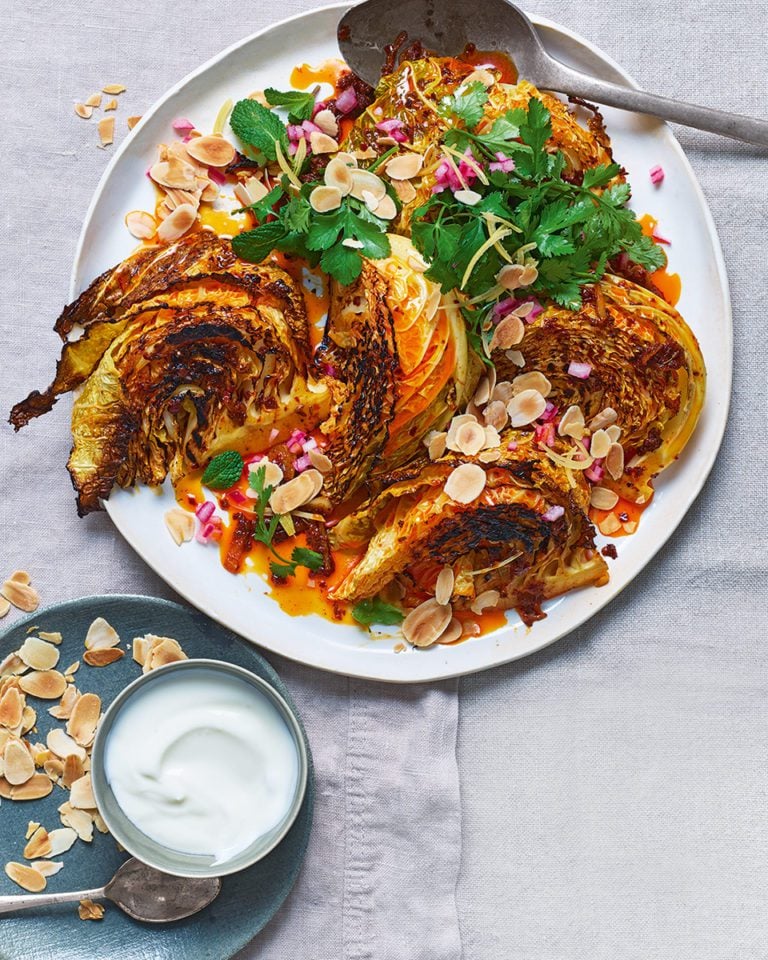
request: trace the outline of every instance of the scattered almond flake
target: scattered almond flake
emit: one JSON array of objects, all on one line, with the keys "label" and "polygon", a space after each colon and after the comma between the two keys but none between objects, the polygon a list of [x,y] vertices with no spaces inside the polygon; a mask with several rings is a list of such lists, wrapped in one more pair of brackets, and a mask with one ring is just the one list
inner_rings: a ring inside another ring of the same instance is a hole
[{"label": "scattered almond flake", "polygon": [[33,747],[33,757],[36,767],[42,767],[47,760],[51,759],[51,753],[41,744],[35,744]]},{"label": "scattered almond flake", "polygon": [[62,642],[62,634],[59,632],[54,632],[38,631],[37,634],[39,638],[59,646]]},{"label": "scattered almond flake", "polygon": [[454,572],[452,566],[445,566],[440,572],[437,578],[435,590],[435,599],[439,604],[444,605],[449,603],[452,595],[455,578]]},{"label": "scattered almond flake", "polygon": [[83,657],[84,662],[89,666],[98,668],[107,666],[121,659],[124,655],[124,650],[117,648],[100,648],[93,650],[87,650]]},{"label": "scattered almond flake", "polygon": [[105,912],[105,908],[102,904],[98,904],[89,899],[79,901],[78,914],[81,920],[86,921],[98,921],[103,919]]},{"label": "scattered almond flake", "polygon": [[546,406],[546,401],[544,397],[537,389],[527,389],[513,396],[508,405],[507,409],[512,427],[522,427],[530,424],[544,413]]},{"label": "scattered almond flake", "polygon": [[4,618],[10,610],[11,606],[10,602],[5,598],[0,596],[0,619]]},{"label": "scattered almond flake", "polygon": [[50,670],[56,666],[61,656],[57,647],[35,636],[28,636],[16,654],[31,669],[42,671]]},{"label": "scattered almond flake", "polygon": [[[282,485],[272,492],[269,500],[269,504],[274,513],[284,515],[306,504],[316,496],[322,486],[323,479],[318,470],[308,469]],[[319,479],[320,487],[316,485]]]},{"label": "scattered almond flake", "polygon": [[147,655],[152,645],[152,638],[150,634],[146,636],[134,638],[132,642],[132,657],[135,662],[143,667],[147,659]]},{"label": "scattered almond flake", "polygon": [[192,204],[182,203],[171,212],[160,225],[157,230],[157,237],[161,242],[168,243],[175,241],[188,232],[197,219],[197,210]]},{"label": "scattered almond flake", "polygon": [[522,367],[525,365],[525,361],[522,352],[518,350],[507,350],[505,355],[515,366]]},{"label": "scattered almond flake", "polygon": [[433,644],[444,631],[452,619],[452,610],[450,606],[441,604],[433,597],[411,610],[402,623],[402,630],[404,638],[412,645],[418,647],[427,647]]},{"label": "scattered almond flake", "polygon": [[29,864],[30,867],[40,873],[46,879],[58,873],[64,866],[63,861],[55,862],[48,860],[39,860]]},{"label": "scattered almond flake", "polygon": [[485,444],[486,437],[485,428],[476,421],[470,421],[460,425],[456,432],[455,442],[460,452],[465,455],[470,456],[474,456],[482,450]]},{"label": "scattered almond flake", "polygon": [[497,349],[506,350],[520,343],[524,339],[525,327],[523,321],[518,317],[512,314],[502,319],[495,328],[489,346],[489,351],[492,352]]},{"label": "scattered almond flake", "polygon": [[36,830],[41,826],[40,823],[33,821],[29,821],[25,837],[26,840],[29,840]]},{"label": "scattered almond flake", "polygon": [[21,730],[22,734],[27,734],[32,730],[35,725],[37,717],[36,711],[30,706],[26,705],[24,708],[22,716]]},{"label": "scattered almond flake", "polygon": [[446,442],[447,434],[444,432],[438,432],[432,431],[427,437],[428,444],[427,448],[429,457],[432,461],[439,458],[445,453],[446,447]]},{"label": "scattered almond flake", "polygon": [[72,663],[64,672],[64,676],[68,678],[76,673],[80,666],[80,662],[79,660]]},{"label": "scattered almond flake", "polygon": [[76,755],[81,761],[85,759],[86,753],[85,749],[79,745],[61,728],[54,728],[47,734],[46,743],[49,750],[64,761],[68,755]]},{"label": "scattered almond flake", "polygon": [[11,799],[15,801],[23,801],[40,799],[48,795],[53,790],[53,785],[49,777],[43,774],[36,773],[33,777],[24,784],[19,786],[13,786],[11,790]]},{"label": "scattered almond flake", "polygon": [[39,825],[28,841],[23,851],[24,858],[30,860],[46,857],[50,855],[52,848],[52,843],[46,829]]},{"label": "scattered almond flake", "polygon": [[602,510],[611,510],[618,502],[618,495],[613,491],[607,488],[599,486],[594,486],[591,491],[590,503],[594,508]]},{"label": "scattered almond flake", "polygon": [[21,723],[25,704],[24,698],[16,687],[10,687],[5,691],[0,699],[0,726],[8,728],[13,728],[17,726]]},{"label": "scattered almond flake", "polygon": [[462,636],[462,623],[457,618],[453,617],[446,628],[441,635],[434,641],[439,644],[452,644]]},{"label": "scattered almond flake", "polygon": [[606,428],[606,432],[611,440],[612,443],[617,443],[619,440],[622,432],[620,427],[616,424],[612,424]]},{"label": "scattered almond flake", "polygon": [[45,761],[43,765],[43,769],[47,777],[53,781],[57,782],[63,777],[64,767],[64,762],[56,758],[52,758]]},{"label": "scattered almond flake", "polygon": [[114,137],[115,117],[105,117],[98,121],[98,131],[102,146],[106,146],[111,145],[114,141]]},{"label": "scattered almond flake", "polygon": [[501,597],[499,591],[494,589],[489,589],[479,594],[470,605],[470,609],[477,614],[482,614],[484,610],[495,607],[498,603]]},{"label": "scattered almond flake", "polygon": [[267,458],[263,458],[260,462],[249,464],[249,473],[256,473],[263,468],[263,477],[264,487],[269,486],[276,487],[282,482],[284,474],[280,465],[272,461]]},{"label": "scattered almond flake", "polygon": [[94,819],[91,812],[81,809],[75,809],[69,801],[68,801],[59,806],[58,810],[62,824],[75,830],[80,840],[87,843],[92,842],[94,825]]},{"label": "scattered almond flake", "polygon": [[498,400],[493,400],[484,408],[484,418],[486,425],[495,427],[497,430],[501,430],[505,427],[508,420],[508,415],[505,402]]},{"label": "scattered almond flake", "polygon": [[477,418],[472,413],[465,413],[454,416],[449,425],[446,437],[446,445],[447,449],[458,452],[458,447],[456,444],[456,435],[459,428],[462,424],[469,422],[477,422]]},{"label": "scattered almond flake", "polygon": [[73,783],[70,792],[70,802],[73,808],[80,809],[94,809],[96,805],[91,782],[91,775],[88,773]]},{"label": "scattered almond flake", "polygon": [[590,430],[594,431],[606,428],[615,423],[618,417],[617,411],[610,407],[606,407],[591,420],[589,424]]},{"label": "scattered almond flake", "polygon": [[611,441],[609,436],[603,428],[594,432],[591,437],[589,450],[591,455],[596,459],[603,459],[607,454],[611,446]]},{"label": "scattered almond flake", "polygon": [[398,654],[406,651],[407,649],[406,644],[399,642],[394,645],[393,649],[393,653]]},{"label": "scattered almond flake", "polygon": [[118,107],[118,101],[115,99],[111,99],[105,104],[104,108],[104,112],[116,111]]},{"label": "scattered almond flake", "polygon": [[175,543],[180,546],[184,543],[192,540],[195,530],[195,519],[193,515],[187,511],[178,508],[174,508],[164,513],[164,518],[165,524]]},{"label": "scattered almond flake", "polygon": [[120,642],[120,637],[116,630],[102,617],[98,617],[90,624],[84,641],[84,645],[87,650],[116,647]]},{"label": "scattered almond flake", "polygon": [[51,845],[51,853],[47,856],[54,857],[59,856],[69,850],[75,842],[77,838],[77,832],[69,827],[63,827],[52,830],[48,835]]},{"label": "scattered almond flake", "polygon": [[309,135],[310,147],[314,154],[324,154],[337,152],[339,149],[339,145],[336,139],[322,132],[314,131]]},{"label": "scattered almond flake", "polygon": [[126,91],[127,88],[121,84],[108,84],[102,87],[102,92],[108,95],[113,96],[117,96]]},{"label": "scattered almond flake", "polygon": [[93,111],[93,107],[80,103],[75,103],[74,110],[77,116],[83,119],[90,119],[92,115]]},{"label": "scattered almond flake", "polygon": [[617,442],[612,442],[605,459],[605,466],[610,476],[615,480],[619,480],[622,476],[624,472],[624,451],[622,445]]},{"label": "scattered almond flake", "polygon": [[95,693],[85,693],[79,698],[74,707],[66,726],[66,731],[80,746],[87,747],[93,740],[101,713],[101,698]]},{"label": "scattered almond flake", "polygon": [[234,146],[221,136],[202,136],[191,141],[187,145],[187,152],[191,157],[207,167],[224,168],[235,159],[236,153]]},{"label": "scattered almond flake", "polygon": [[581,439],[585,432],[584,414],[578,405],[571,405],[566,409],[561,418],[558,427],[558,434],[561,436],[569,436],[577,439]]},{"label": "scattered almond flake", "polygon": [[464,463],[455,468],[451,473],[446,481],[444,489],[447,496],[456,502],[464,504],[471,503],[480,496],[486,485],[486,474],[482,467],[473,463]]},{"label": "scattered almond flake", "polygon": [[92,814],[94,826],[100,833],[105,834],[109,832],[106,824],[101,815],[97,810]]},{"label": "scattered almond flake", "polygon": [[38,871],[21,863],[13,862],[8,862],[5,867],[5,873],[11,880],[23,889],[32,893],[40,893],[46,888],[46,878]]},{"label": "scattered almond flake", "polygon": [[329,457],[316,448],[309,451],[308,456],[312,466],[322,474],[330,473],[333,468],[333,464]]},{"label": "scattered almond flake", "polygon": [[423,167],[424,157],[420,154],[411,152],[394,157],[385,164],[384,171],[391,180],[396,181],[411,180],[419,174]]},{"label": "scattered almond flake", "polygon": [[407,204],[416,198],[417,192],[412,183],[408,180],[393,180],[392,185],[399,199],[402,204]]},{"label": "scattered almond flake", "polygon": [[95,93],[90,96],[84,101],[85,106],[96,108],[101,107],[102,101],[102,95],[99,93]]},{"label": "scattered almond flake", "polygon": [[83,760],[71,753],[65,760],[61,776],[62,786],[66,789],[70,789],[75,782],[84,776]]},{"label": "scattered almond flake", "polygon": [[463,623],[462,630],[462,636],[466,637],[473,636],[480,636],[481,632],[481,628],[479,624],[472,620],[468,620]]},{"label": "scattered almond flake", "polygon": [[514,395],[530,389],[538,391],[543,397],[547,397],[551,391],[552,387],[551,383],[547,377],[539,371],[531,371],[517,376],[512,380],[513,394]]},{"label": "scattered almond flake", "polygon": [[12,739],[7,742],[3,755],[3,775],[6,781],[13,787],[23,785],[35,775],[35,766],[33,758],[28,750],[20,740]]},{"label": "scattered almond flake", "polygon": [[496,275],[496,282],[507,290],[512,291],[524,285],[522,281],[525,271],[525,267],[520,264],[505,264]]},{"label": "scattered almond flake", "polygon": [[177,640],[170,638],[158,638],[160,642],[154,643],[149,651],[147,661],[143,668],[143,673],[147,673],[156,668],[175,662],[188,659]]},{"label": "scattered almond flake", "polygon": [[13,793],[12,794],[13,788],[4,777],[0,775],[0,798],[7,799],[12,799]]},{"label": "scattered almond flake", "polygon": [[502,454],[500,450],[496,449],[482,451],[478,456],[479,460],[484,463],[488,463],[495,462],[501,459]]},{"label": "scattered almond flake", "polygon": [[29,585],[12,580],[6,580],[0,589],[0,594],[7,600],[17,608],[26,612],[33,612],[39,605],[40,600],[39,595],[35,589]]},{"label": "scattered almond flake", "polygon": [[609,514],[599,525],[600,531],[605,535],[611,535],[622,528],[622,524],[614,514]]},{"label": "scattered almond flake", "polygon": [[16,652],[12,652],[2,661],[0,661],[0,678],[8,676],[14,676],[24,673],[28,668],[18,656]]},{"label": "scattered almond flake", "polygon": [[492,390],[489,377],[485,375],[479,379],[473,398],[474,402],[477,406],[481,406],[487,403],[491,395]]},{"label": "scattered almond flake", "polygon": [[317,112],[313,118],[312,122],[316,124],[322,132],[332,138],[337,138],[339,130],[338,122],[333,112],[330,109],[326,108]]},{"label": "scattered almond flake", "polygon": [[139,123],[142,118],[141,116],[129,116],[127,119],[127,125],[129,130],[131,130]]},{"label": "scattered almond flake", "polygon": [[152,214],[141,210],[135,210],[126,214],[124,222],[131,235],[137,239],[150,239],[155,235],[157,228],[157,222]]},{"label": "scattered almond flake", "polygon": [[53,707],[49,708],[48,713],[57,719],[67,720],[71,715],[72,709],[81,695],[75,686],[68,686],[65,690],[61,698],[60,703]]},{"label": "scattered almond flake", "polygon": [[31,576],[26,570],[14,570],[8,579],[15,582],[25,585],[29,585],[31,582]]},{"label": "scattered almond flake", "polygon": [[19,683],[22,690],[28,695],[42,699],[59,699],[63,694],[67,685],[66,678],[58,670],[50,670],[46,671],[34,671],[21,677]]}]

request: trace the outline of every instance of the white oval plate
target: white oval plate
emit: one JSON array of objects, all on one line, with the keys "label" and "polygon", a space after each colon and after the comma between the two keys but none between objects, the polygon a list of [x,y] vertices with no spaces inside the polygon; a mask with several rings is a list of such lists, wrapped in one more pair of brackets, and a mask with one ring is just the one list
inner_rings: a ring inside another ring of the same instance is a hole
[{"label": "white oval plate", "polygon": [[[636,534],[619,540],[620,559],[611,563],[611,581],[606,587],[580,590],[547,604],[548,618],[528,630],[513,613],[504,629],[454,646],[395,653],[392,636],[374,639],[355,627],[332,624],[316,616],[290,618],[265,593],[266,585],[256,575],[232,576],[221,567],[216,551],[193,544],[178,549],[165,530],[162,513],[174,503],[171,491],[116,491],[105,506],[120,532],[145,561],[177,591],[204,612],[255,643],[300,662],[344,674],[397,682],[416,682],[464,674],[520,658],[556,641],[588,619],[621,591],[653,557],[680,522],[708,476],[724,432],[730,395],[732,359],[732,323],[726,274],[717,236],[704,196],[678,143],[665,125],[648,118],[607,109],[604,113],[617,158],[630,173],[636,211],[657,217],[662,234],[673,242],[669,249],[670,269],[682,275],[683,291],[679,307],[701,343],[708,372],[708,394],[701,421],[681,460],[658,480],[657,493]],[[156,103],[117,151],[94,194],[81,235],[71,282],[72,300],[101,272],[127,256],[135,246],[122,221],[129,210],[153,208],[153,190],[144,174],[158,144],[171,136],[171,120],[187,115],[202,129],[210,129],[221,104],[267,86],[286,87],[292,67],[303,62],[315,63],[338,55],[335,37],[336,23],[348,4],[323,8],[282,22],[227,49],[178,84]],[[582,38],[549,21],[534,17],[546,45],[556,57],[586,72],[631,85],[631,79],[614,62]],[[661,163],[667,176],[659,189],[650,185],[649,168]]]}]

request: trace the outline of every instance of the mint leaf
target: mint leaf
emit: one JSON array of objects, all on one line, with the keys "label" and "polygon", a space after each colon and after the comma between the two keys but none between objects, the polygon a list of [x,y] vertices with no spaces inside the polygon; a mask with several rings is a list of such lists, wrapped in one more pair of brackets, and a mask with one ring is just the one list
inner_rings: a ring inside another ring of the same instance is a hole
[{"label": "mint leaf", "polygon": [[354,282],[359,276],[362,270],[362,261],[357,250],[338,244],[325,251],[321,257],[320,265],[322,269],[333,277],[341,284],[346,286]]},{"label": "mint leaf", "polygon": [[444,98],[438,109],[441,114],[446,117],[454,117],[464,122],[467,129],[472,130],[483,117],[484,107],[488,100],[488,94],[484,85],[480,81],[469,84],[465,87],[460,87],[456,93]]},{"label": "mint leaf", "polygon": [[299,123],[304,120],[311,119],[315,104],[315,94],[311,92],[289,91],[282,92],[272,88],[267,88],[264,92],[266,100],[273,106],[287,107],[289,111],[289,120]]},{"label": "mint leaf", "polygon": [[207,466],[202,478],[202,483],[212,489],[227,489],[231,487],[239,480],[243,470],[244,462],[240,453],[230,449],[214,457]]},{"label": "mint leaf", "polygon": [[394,625],[401,623],[405,616],[398,608],[376,597],[371,599],[366,599],[359,602],[352,609],[352,616],[357,622],[365,626],[369,626],[373,624]]},{"label": "mint leaf", "polygon": [[276,114],[255,100],[246,99],[237,102],[231,114],[230,125],[240,140],[258,150],[268,161],[275,161],[277,156],[275,144],[279,143],[285,155],[289,153],[288,137],[283,123]]},{"label": "mint leaf", "polygon": [[306,242],[308,249],[318,251],[327,250],[335,244],[342,229],[344,216],[342,207],[332,213],[315,215],[307,233]]},{"label": "mint leaf", "polygon": [[232,238],[232,247],[236,255],[244,260],[255,263],[260,263],[276,249],[279,243],[286,235],[286,229],[281,221],[273,221],[262,225],[252,230],[244,232]]}]

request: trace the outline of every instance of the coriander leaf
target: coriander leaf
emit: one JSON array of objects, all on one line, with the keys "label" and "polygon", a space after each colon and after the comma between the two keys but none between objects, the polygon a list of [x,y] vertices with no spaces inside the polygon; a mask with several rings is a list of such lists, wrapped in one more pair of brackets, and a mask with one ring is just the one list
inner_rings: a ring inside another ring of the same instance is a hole
[{"label": "coriander leaf", "polygon": [[377,597],[360,601],[352,609],[352,615],[355,620],[362,625],[369,626],[373,624],[394,625],[401,623],[405,615],[396,607],[383,601]]},{"label": "coriander leaf", "polygon": [[234,132],[243,142],[252,146],[262,153],[267,160],[275,161],[277,156],[275,144],[279,143],[285,155],[289,153],[288,139],[284,124],[275,113],[254,100],[246,99],[236,103],[231,115],[230,124]]},{"label": "coriander leaf", "polygon": [[377,218],[373,219],[358,215],[345,228],[345,239],[350,237],[359,241],[363,244],[360,253],[370,259],[382,259],[388,256],[391,252],[390,242],[385,232],[386,227],[382,221]]},{"label": "coriander leaf", "polygon": [[650,271],[661,269],[666,265],[667,261],[666,255],[662,248],[649,237],[644,235],[637,240],[624,246],[630,259]]},{"label": "coriander leaf", "polygon": [[621,170],[620,166],[614,162],[607,164],[601,164],[595,167],[587,168],[583,173],[582,186],[586,189],[590,189],[607,185],[613,178],[620,174]]},{"label": "coriander leaf", "polygon": [[280,218],[289,232],[306,233],[309,228],[312,212],[312,208],[307,199],[302,196],[296,196],[291,198],[287,204],[280,210]]},{"label": "coriander leaf", "polygon": [[324,251],[320,260],[320,265],[322,269],[333,277],[341,284],[346,286],[354,282],[359,276],[362,270],[362,261],[357,250],[338,244]]},{"label": "coriander leaf", "polygon": [[616,207],[623,207],[630,198],[631,194],[631,188],[628,182],[615,184],[604,191],[601,197],[602,201]]},{"label": "coriander leaf", "polygon": [[236,255],[244,260],[255,263],[261,262],[276,248],[278,244],[286,235],[286,229],[281,221],[273,221],[262,225],[252,230],[244,232],[232,238],[232,247]]},{"label": "coriander leaf", "polygon": [[240,478],[244,465],[243,459],[239,452],[232,450],[228,450],[216,456],[211,460],[203,474],[202,483],[212,489],[227,489],[233,486]]},{"label": "coriander leaf", "polygon": [[306,244],[309,250],[326,251],[336,243],[343,226],[344,214],[341,208],[331,213],[316,215],[312,220],[307,233]]},{"label": "coriander leaf", "polygon": [[301,565],[306,567],[312,571],[318,570],[323,564],[323,557],[321,553],[304,547],[298,547],[293,550],[291,557],[291,561],[297,565]]},{"label": "coriander leaf", "polygon": [[445,117],[454,117],[464,122],[467,129],[472,130],[479,122],[483,115],[484,107],[488,100],[488,94],[484,85],[478,81],[459,88],[456,93],[444,98],[438,108],[439,112]]},{"label": "coriander leaf", "polygon": [[289,111],[289,119],[294,122],[298,122],[311,119],[315,104],[315,96],[312,92],[288,91],[282,92],[272,88],[267,88],[264,92],[266,100],[273,106],[287,107]]},{"label": "coriander leaf", "polygon": [[277,563],[271,560],[270,565],[271,573],[278,578],[285,579],[295,574],[295,565],[288,563]]}]

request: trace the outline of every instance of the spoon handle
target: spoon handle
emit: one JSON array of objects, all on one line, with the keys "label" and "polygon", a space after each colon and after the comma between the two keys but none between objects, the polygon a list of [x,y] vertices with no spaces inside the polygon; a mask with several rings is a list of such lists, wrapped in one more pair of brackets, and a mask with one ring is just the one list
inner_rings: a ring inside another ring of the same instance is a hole
[{"label": "spoon handle", "polygon": [[692,104],[664,97],[590,77],[577,71],[558,64],[556,69],[539,85],[549,89],[621,109],[648,114],[666,120],[758,145],[768,146],[768,121]]},{"label": "spoon handle", "polygon": [[73,902],[85,899],[99,899],[105,897],[105,887],[75,892],[65,892],[61,893],[14,895],[10,896],[0,896],[0,914],[61,903]]}]

